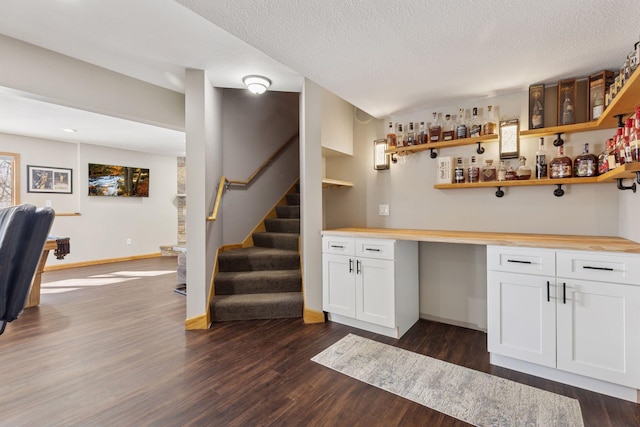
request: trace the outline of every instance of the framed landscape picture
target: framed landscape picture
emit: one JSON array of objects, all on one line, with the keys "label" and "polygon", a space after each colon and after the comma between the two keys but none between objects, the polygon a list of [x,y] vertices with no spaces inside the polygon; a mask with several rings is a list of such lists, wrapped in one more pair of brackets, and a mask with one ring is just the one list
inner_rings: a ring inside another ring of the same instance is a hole
[{"label": "framed landscape picture", "polygon": [[72,194],[72,169],[40,166],[27,165],[27,192],[32,193],[51,193]]},{"label": "framed landscape picture", "polygon": [[539,84],[530,86],[529,91],[529,129],[544,128],[544,94],[545,88],[544,84]]}]

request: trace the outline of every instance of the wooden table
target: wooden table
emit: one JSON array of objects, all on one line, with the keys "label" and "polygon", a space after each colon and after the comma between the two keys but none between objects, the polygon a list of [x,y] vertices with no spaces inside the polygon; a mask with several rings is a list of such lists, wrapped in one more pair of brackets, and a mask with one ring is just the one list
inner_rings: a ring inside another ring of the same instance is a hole
[{"label": "wooden table", "polygon": [[39,305],[40,301],[41,275],[44,269],[50,250],[55,250],[57,247],[57,243],[55,239],[51,239],[46,241],[36,272],[34,276],[30,293],[25,305],[25,308],[33,307]]}]

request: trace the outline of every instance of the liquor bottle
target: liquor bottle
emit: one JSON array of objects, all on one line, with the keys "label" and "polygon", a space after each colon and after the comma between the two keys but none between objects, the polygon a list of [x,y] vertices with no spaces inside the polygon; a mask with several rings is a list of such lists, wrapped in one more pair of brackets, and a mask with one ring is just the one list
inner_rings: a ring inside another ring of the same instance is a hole
[{"label": "liquor bottle", "polygon": [[420,122],[419,126],[419,130],[417,143],[419,144],[423,144],[427,142],[427,135],[425,132],[425,124],[424,122]]},{"label": "liquor bottle", "polygon": [[582,155],[577,156],[574,162],[574,177],[590,177],[598,175],[598,158],[594,155],[589,153],[588,143],[585,143]]},{"label": "liquor bottle", "polygon": [[487,108],[487,120],[484,122],[483,127],[483,135],[492,135],[496,134],[496,132],[497,126],[493,116],[492,106],[490,104]]},{"label": "liquor bottle", "polygon": [[614,139],[615,147],[615,167],[618,167],[625,164],[625,152],[623,140],[623,128],[618,126],[616,135]]},{"label": "liquor bottle", "polygon": [[[631,131],[630,142],[632,157],[632,161],[636,162],[640,162],[640,106],[636,108],[635,117],[634,121],[634,125]],[[638,47],[640,50],[640,43]]]},{"label": "liquor bottle", "polygon": [[462,163],[462,158],[458,157],[456,162],[456,166],[454,170],[454,177],[455,183],[464,183],[465,181],[463,164]]},{"label": "liquor bottle", "polygon": [[507,169],[505,163],[505,161],[500,161],[499,168],[498,166],[497,173],[497,177],[498,181],[505,181],[506,179],[506,173]]},{"label": "liquor bottle", "polygon": [[633,118],[628,118],[626,122],[624,131],[623,136],[623,142],[625,153],[625,163],[629,163],[633,162],[632,155],[632,151],[630,143],[631,133],[632,135],[633,122]]},{"label": "liquor bottle", "polygon": [[451,141],[451,140],[455,139],[456,129],[455,125],[451,120],[451,116],[452,115],[448,114],[444,117],[446,117],[444,124],[442,128],[442,140],[445,141]]},{"label": "liquor bottle", "polygon": [[539,145],[538,150],[536,153],[536,179],[545,179],[548,177],[547,172],[547,168],[546,153],[544,149],[544,139],[542,136],[539,141]]},{"label": "liquor bottle", "polygon": [[485,182],[490,182],[495,181],[497,177],[496,173],[496,169],[494,165],[493,164],[493,160],[489,159],[485,160],[485,165],[483,165],[482,170],[482,181]]},{"label": "liquor bottle", "polygon": [[472,118],[469,131],[469,137],[474,138],[472,137],[477,137],[481,136],[482,126],[482,124],[477,114],[477,108],[473,108]]},{"label": "liquor bottle", "polygon": [[611,148],[611,144],[610,141],[612,140],[607,140],[606,143],[606,148],[599,154],[598,159],[598,174],[601,175],[607,172],[608,170],[608,155]]},{"label": "liquor bottle", "polygon": [[400,122],[397,125],[397,130],[396,134],[397,140],[397,146],[400,147],[406,146],[405,138],[404,135],[403,130],[403,126]]},{"label": "liquor bottle", "polygon": [[559,178],[568,178],[572,177],[572,160],[568,157],[564,155],[563,147],[562,145],[558,147],[558,153],[557,157],[553,158],[550,163],[550,178],[556,179]]},{"label": "liquor bottle", "polygon": [[516,170],[510,165],[506,170],[505,175],[505,180],[509,181],[514,180],[518,179],[517,178]]},{"label": "liquor bottle", "polygon": [[437,142],[441,140],[441,135],[442,127],[435,111],[433,114],[434,118],[429,128],[429,142]]},{"label": "liquor bottle", "polygon": [[465,117],[465,110],[461,108],[459,111],[459,114],[457,119],[456,132],[456,138],[458,139],[462,139],[467,138],[467,127]]},{"label": "liquor bottle", "polygon": [[388,128],[387,139],[387,147],[389,148],[396,147],[397,142],[396,135],[393,129],[393,123],[389,122]]},{"label": "liquor bottle", "polygon": [[605,172],[613,169],[617,167],[616,165],[617,159],[617,151],[615,148],[615,143],[613,138],[610,138],[607,142],[606,159],[607,159]]},{"label": "liquor bottle", "polygon": [[409,122],[408,126],[407,137],[407,145],[410,146],[416,145],[415,142],[415,135],[414,124],[413,122]]},{"label": "liquor bottle", "polygon": [[530,167],[526,165],[526,159],[524,156],[520,156],[519,160],[520,164],[517,170],[516,171],[516,175],[518,180],[527,180],[531,178],[532,172]]},{"label": "liquor bottle", "polygon": [[480,169],[478,165],[477,166],[476,156],[472,156],[470,165],[468,169],[468,182],[470,183],[474,183],[479,182],[480,176]]}]

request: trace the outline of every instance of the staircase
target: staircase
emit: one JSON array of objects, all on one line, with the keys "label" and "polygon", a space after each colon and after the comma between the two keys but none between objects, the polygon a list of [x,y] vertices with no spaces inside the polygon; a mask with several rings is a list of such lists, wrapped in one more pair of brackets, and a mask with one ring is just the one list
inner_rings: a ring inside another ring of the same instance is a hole
[{"label": "staircase", "polygon": [[211,318],[214,322],[237,320],[286,318],[302,317],[303,303],[301,288],[302,283],[298,247],[300,231],[300,198],[299,193],[286,194],[286,205],[276,207],[276,218],[268,218],[264,220],[264,232],[257,232],[252,235],[254,246],[225,251],[218,255],[218,272],[214,278],[215,294],[210,306]]}]

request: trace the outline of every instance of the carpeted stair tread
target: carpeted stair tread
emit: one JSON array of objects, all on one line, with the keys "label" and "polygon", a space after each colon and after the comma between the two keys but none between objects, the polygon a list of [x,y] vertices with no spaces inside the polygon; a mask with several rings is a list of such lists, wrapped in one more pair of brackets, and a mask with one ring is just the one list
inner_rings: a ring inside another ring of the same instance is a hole
[{"label": "carpeted stair tread", "polygon": [[286,292],[284,293],[269,293],[234,295],[216,295],[211,304],[211,312],[212,320],[216,322],[238,320],[292,318],[302,317],[303,299],[301,292]]},{"label": "carpeted stair tread", "polygon": [[300,260],[298,250],[289,250],[254,246],[245,248],[231,250],[220,253],[218,257],[218,267],[220,272],[237,271],[275,270],[300,269]]},{"label": "carpeted stair tread", "polygon": [[300,234],[300,219],[292,218],[270,218],[264,220],[265,227],[267,232],[272,232],[293,233]]},{"label": "carpeted stair tread", "polygon": [[276,206],[276,213],[278,218],[293,218],[300,219],[300,205],[289,205],[287,206]]},{"label": "carpeted stair tread", "polygon": [[261,232],[252,234],[254,245],[258,247],[274,248],[292,250],[298,251],[298,244],[299,234],[297,233],[264,232]]},{"label": "carpeted stair tread", "polygon": [[296,193],[290,193],[292,194],[287,194],[286,197],[287,205],[294,206],[299,206],[300,204],[300,194]]},{"label": "carpeted stair tread", "polygon": [[215,277],[215,289],[216,295],[233,295],[255,293],[294,292],[301,292],[301,277],[300,270],[271,270],[269,271],[220,272]]}]

